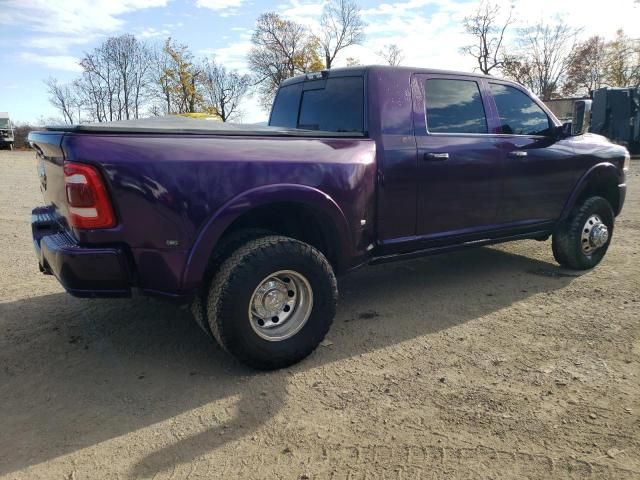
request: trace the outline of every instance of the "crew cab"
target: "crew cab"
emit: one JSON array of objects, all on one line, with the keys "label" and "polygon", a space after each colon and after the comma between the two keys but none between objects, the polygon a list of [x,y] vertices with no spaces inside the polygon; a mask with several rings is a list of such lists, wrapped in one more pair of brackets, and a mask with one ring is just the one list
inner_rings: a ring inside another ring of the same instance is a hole
[{"label": "crew cab", "polygon": [[45,204],[32,212],[33,239],[41,271],[54,275],[70,294],[83,297],[129,296],[133,290],[192,302],[194,316],[202,328],[238,359],[258,369],[285,367],[308,356],[325,337],[336,311],[338,295],[336,276],[361,266],[519,239],[552,240],[553,255],[564,268],[591,269],[602,260],[611,241],[615,218],[623,208],[629,152],[600,136],[585,133],[590,104],[582,102],[572,125],[562,125],[537,98],[519,84],[489,76],[429,69],[372,66],[334,69],[283,81],[275,97],[268,126],[233,125],[171,116],[162,118],[47,128],[28,136],[40,162],[38,168]]}]

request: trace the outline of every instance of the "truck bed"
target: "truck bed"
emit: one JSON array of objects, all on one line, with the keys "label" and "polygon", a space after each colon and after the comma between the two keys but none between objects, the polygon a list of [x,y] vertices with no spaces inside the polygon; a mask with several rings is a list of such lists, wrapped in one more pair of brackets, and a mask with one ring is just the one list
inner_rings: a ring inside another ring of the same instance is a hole
[{"label": "truck bed", "polygon": [[352,131],[348,132],[335,132],[276,127],[252,124],[237,124],[220,122],[213,120],[206,120],[189,118],[173,115],[169,116],[110,122],[49,126],[45,130],[60,132],[87,133],[102,133],[106,134],[121,133],[148,133],[152,134],[165,133],[234,136],[303,137],[328,138],[334,137],[347,138],[361,138],[367,136],[361,132]]}]

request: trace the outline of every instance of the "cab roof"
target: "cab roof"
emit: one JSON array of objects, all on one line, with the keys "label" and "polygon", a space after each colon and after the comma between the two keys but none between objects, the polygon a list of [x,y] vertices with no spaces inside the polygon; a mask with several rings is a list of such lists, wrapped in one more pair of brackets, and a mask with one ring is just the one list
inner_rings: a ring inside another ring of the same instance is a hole
[{"label": "cab roof", "polygon": [[424,74],[439,74],[446,75],[474,77],[490,79],[497,79],[511,83],[515,83],[508,80],[488,75],[472,72],[467,72],[451,70],[424,68],[404,66],[371,65],[365,66],[358,66],[334,68],[300,75],[284,80],[280,86],[285,86],[311,80],[334,77],[355,76],[361,76],[368,72],[405,72],[410,75],[415,73]]}]

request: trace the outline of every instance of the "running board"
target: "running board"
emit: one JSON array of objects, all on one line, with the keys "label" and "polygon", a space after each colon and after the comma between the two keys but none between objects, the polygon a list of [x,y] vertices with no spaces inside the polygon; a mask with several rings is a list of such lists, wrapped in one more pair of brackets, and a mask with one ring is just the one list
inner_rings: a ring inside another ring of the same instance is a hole
[{"label": "running board", "polygon": [[529,232],[506,237],[474,240],[450,245],[427,248],[409,252],[385,255],[377,257],[373,257],[369,262],[370,265],[374,265],[387,263],[443,253],[470,248],[495,244],[502,243],[514,240],[529,239],[534,239],[537,237],[547,236],[550,234],[549,230],[541,230],[539,231]]}]

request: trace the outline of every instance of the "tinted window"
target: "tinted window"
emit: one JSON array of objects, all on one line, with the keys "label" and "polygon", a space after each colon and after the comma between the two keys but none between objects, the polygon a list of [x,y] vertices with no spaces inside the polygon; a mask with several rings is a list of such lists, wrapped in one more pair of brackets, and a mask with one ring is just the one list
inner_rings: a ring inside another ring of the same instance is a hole
[{"label": "tinted window", "polygon": [[312,89],[315,82],[307,82],[302,97],[298,128],[339,132],[363,132],[363,77],[340,77],[317,82],[317,86],[325,88]]},{"label": "tinted window", "polygon": [[298,83],[292,85],[286,86],[279,89],[273,105],[269,125],[291,128],[296,128],[300,98],[302,91],[302,83]]},{"label": "tinted window", "polygon": [[434,133],[487,133],[487,122],[478,85],[475,81],[440,79],[430,79],[425,82],[427,125],[428,131]]},{"label": "tinted window", "polygon": [[530,135],[545,135],[549,133],[550,127],[550,122],[548,117],[544,111],[526,94],[516,88],[504,85],[491,83],[490,88],[496,104],[501,123],[502,133],[507,134]]}]

